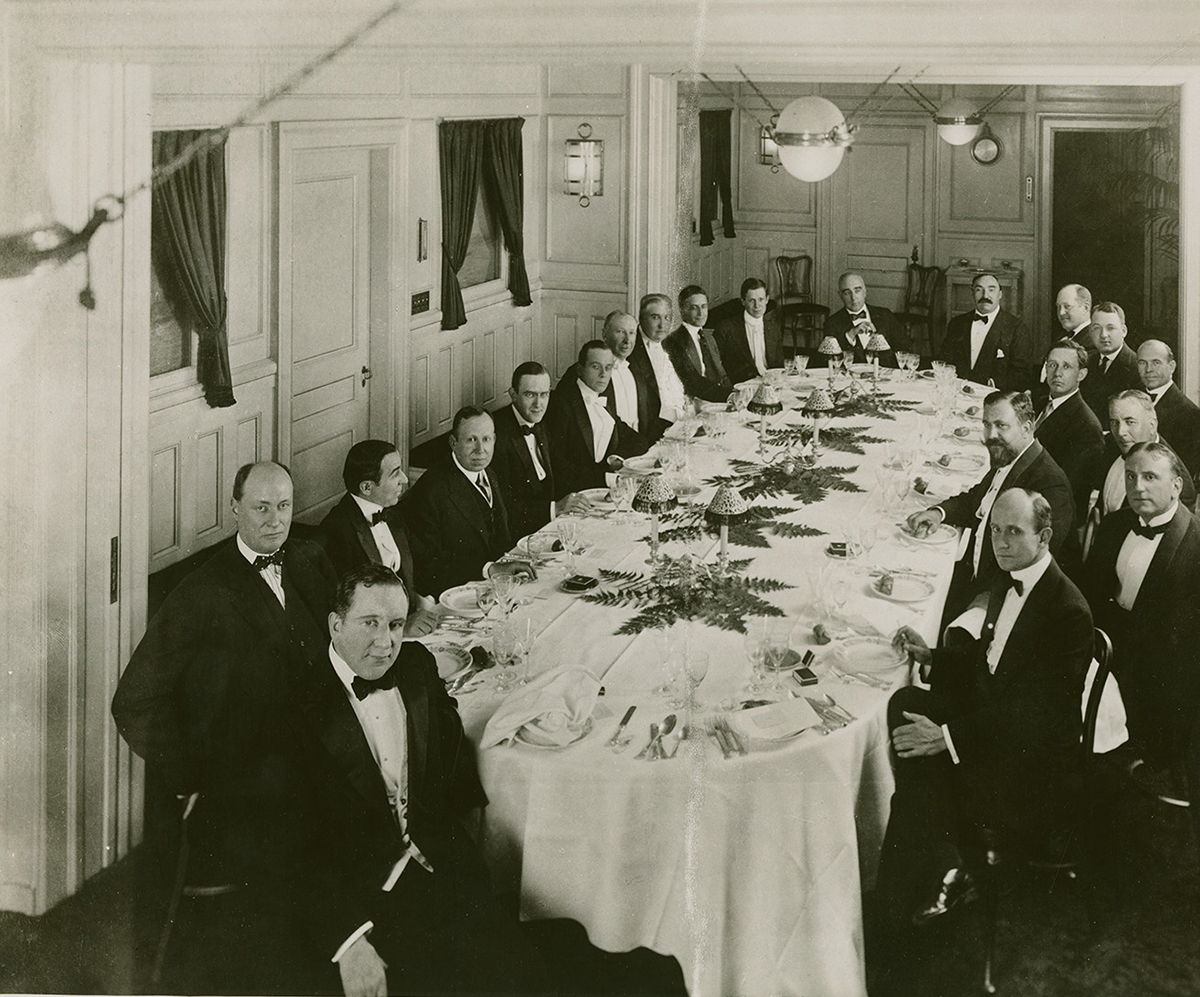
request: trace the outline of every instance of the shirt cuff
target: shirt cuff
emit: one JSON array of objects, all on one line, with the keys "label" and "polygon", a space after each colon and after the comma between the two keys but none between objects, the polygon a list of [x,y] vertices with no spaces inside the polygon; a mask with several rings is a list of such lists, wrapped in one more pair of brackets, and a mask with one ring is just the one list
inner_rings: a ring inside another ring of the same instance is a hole
[{"label": "shirt cuff", "polygon": [[611,488],[615,487],[615,483],[618,476],[615,472],[606,472],[604,476],[605,478],[606,486],[611,489]]},{"label": "shirt cuff", "polygon": [[373,921],[368,920],[346,939],[338,949],[331,960],[334,964],[338,962],[352,944],[368,932],[373,929]]},{"label": "shirt cuff", "polygon": [[947,724],[942,724],[941,729],[944,741],[955,766],[961,762],[957,753]]}]

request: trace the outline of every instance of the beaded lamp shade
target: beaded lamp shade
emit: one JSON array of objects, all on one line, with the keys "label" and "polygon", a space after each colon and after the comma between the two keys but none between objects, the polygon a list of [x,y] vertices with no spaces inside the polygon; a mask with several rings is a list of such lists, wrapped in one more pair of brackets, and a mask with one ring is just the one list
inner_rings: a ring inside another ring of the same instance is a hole
[{"label": "beaded lamp shade", "polygon": [[633,509],[645,513],[661,513],[677,503],[677,499],[673,490],[661,476],[653,475],[642,479],[632,503]]},{"label": "beaded lamp shade", "polygon": [[875,353],[884,352],[891,349],[890,345],[884,336],[880,333],[876,332],[870,336],[866,345],[866,351]]},{"label": "beaded lamp shade", "polygon": [[843,352],[840,344],[836,337],[831,335],[827,335],[822,340],[818,348],[818,352],[823,355],[830,356],[840,356]]},{"label": "beaded lamp shade", "polygon": [[737,521],[745,515],[749,509],[749,504],[741,494],[732,485],[722,485],[717,490],[707,508],[705,517],[708,522],[719,525],[732,523]]},{"label": "beaded lamp shade", "polygon": [[810,415],[817,415],[834,410],[833,401],[828,390],[824,388],[816,388],[809,396],[805,403],[803,411]]},{"label": "beaded lamp shade", "polygon": [[752,399],[747,406],[748,410],[759,415],[773,415],[783,410],[782,403],[775,388],[768,384],[760,384]]}]

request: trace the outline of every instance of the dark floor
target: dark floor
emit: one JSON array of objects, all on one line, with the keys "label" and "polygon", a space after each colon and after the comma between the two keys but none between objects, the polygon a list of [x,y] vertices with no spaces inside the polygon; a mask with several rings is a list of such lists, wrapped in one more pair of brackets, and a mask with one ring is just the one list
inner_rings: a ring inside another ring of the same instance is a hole
[{"label": "dark floor", "polygon": [[[1000,993],[1030,997],[1135,997],[1200,995],[1200,871],[1185,816],[1148,802],[1127,801],[1119,819],[1104,816],[1097,827],[1107,871],[1072,881],[1061,877],[1052,883],[1045,875],[1013,874],[1000,908],[996,978]],[[149,866],[137,852],[39,919],[0,912],[0,992],[63,993],[133,993],[148,990],[147,968],[153,960],[158,917],[134,903]],[[566,992],[584,994],[683,994],[677,963],[644,950],[621,954],[604,953],[588,944],[580,927],[563,921],[527,924],[527,930]],[[922,997],[953,997],[980,993],[982,908],[975,904],[913,935],[911,954],[916,970],[899,993]],[[196,992],[184,982],[169,989]]]}]

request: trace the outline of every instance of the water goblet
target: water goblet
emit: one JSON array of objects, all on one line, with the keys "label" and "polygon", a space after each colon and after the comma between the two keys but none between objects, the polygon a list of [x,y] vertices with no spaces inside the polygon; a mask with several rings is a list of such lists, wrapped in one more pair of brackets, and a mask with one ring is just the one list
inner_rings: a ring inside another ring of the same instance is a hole
[{"label": "water goblet", "polygon": [[690,717],[694,714],[699,705],[696,694],[699,686],[708,673],[709,663],[709,656],[707,652],[689,649],[684,655],[684,668],[688,686],[687,709]]},{"label": "water goblet", "polygon": [[530,659],[538,634],[534,627],[532,618],[527,617],[522,621],[518,622],[514,625],[517,637],[516,653],[521,663],[520,676],[515,680],[515,685],[522,686],[527,684],[531,681],[530,670]]},{"label": "water goblet", "polygon": [[751,666],[751,673],[745,689],[752,694],[761,691],[763,682],[763,673],[766,657],[766,630],[765,621],[758,619],[747,621],[747,626],[743,641],[743,646]]},{"label": "water goblet", "polygon": [[496,593],[493,582],[484,582],[476,584],[475,588],[476,598],[476,604],[483,614],[485,618],[497,602]]},{"label": "water goblet", "polygon": [[580,523],[577,519],[563,516],[555,519],[555,526],[561,543],[567,555],[567,574],[575,574],[575,555],[579,541],[580,529]]},{"label": "water goblet", "polygon": [[610,491],[616,511],[616,522],[627,523],[632,519],[631,511],[632,503],[638,488],[638,480],[630,475],[618,475]]},{"label": "water goblet", "polygon": [[766,646],[766,653],[767,661],[772,671],[771,691],[778,696],[782,693],[782,670],[790,648],[790,632],[777,632],[770,634]]},{"label": "water goblet", "polygon": [[512,613],[515,595],[518,584],[515,574],[504,572],[498,572],[490,579],[495,598],[495,602],[500,606],[502,614],[506,617]]},{"label": "water goblet", "polygon": [[515,663],[518,655],[517,649],[518,641],[516,631],[510,621],[503,621],[495,627],[492,633],[492,653],[496,663],[496,691],[507,692],[514,687],[512,667]]}]

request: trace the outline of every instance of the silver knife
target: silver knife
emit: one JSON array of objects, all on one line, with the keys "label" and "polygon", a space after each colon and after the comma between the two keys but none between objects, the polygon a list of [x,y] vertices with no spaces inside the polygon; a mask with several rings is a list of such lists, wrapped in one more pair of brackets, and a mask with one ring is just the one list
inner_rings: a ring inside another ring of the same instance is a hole
[{"label": "silver knife", "polygon": [[636,709],[636,705],[631,705],[626,712],[608,743],[609,746],[616,746],[624,729],[629,722]]}]

